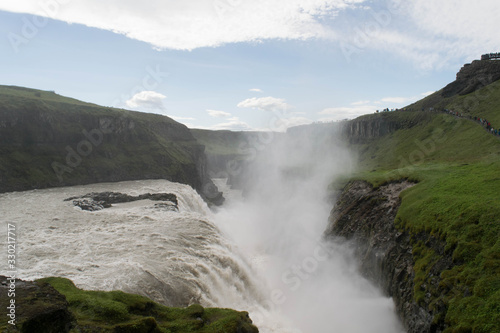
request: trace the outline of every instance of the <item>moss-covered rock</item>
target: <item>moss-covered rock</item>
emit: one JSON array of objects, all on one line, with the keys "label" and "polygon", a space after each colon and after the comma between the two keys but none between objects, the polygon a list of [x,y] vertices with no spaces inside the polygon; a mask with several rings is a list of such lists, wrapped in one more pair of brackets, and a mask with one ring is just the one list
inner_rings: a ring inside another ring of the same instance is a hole
[{"label": "moss-covered rock", "polygon": [[15,326],[9,323],[10,318],[6,316],[0,316],[0,331],[8,333],[62,333],[66,332],[91,333],[179,333],[192,332],[209,333],[213,332],[236,333],[258,333],[258,329],[252,324],[247,312],[240,312],[230,309],[204,308],[196,303],[186,308],[177,308],[167,307],[153,302],[147,298],[142,296],[115,291],[108,292],[96,291],[85,291],[78,288],[70,280],[62,278],[47,278],[35,281],[15,280],[15,298],[3,297],[8,295],[8,289],[12,287],[7,277],[0,276],[1,308],[6,309],[10,303],[10,299],[15,299]]},{"label": "moss-covered rock", "polygon": [[[0,276],[0,309],[6,309],[11,305],[11,300],[15,300],[15,311],[12,311],[15,317],[6,316],[3,310],[0,319],[0,331],[8,333],[11,332],[17,332],[28,333],[32,332],[43,333],[58,333],[69,332],[73,318],[72,314],[69,309],[69,305],[65,297],[61,294],[49,284],[41,281],[24,281],[16,279],[14,285],[11,280],[4,276]],[[15,296],[10,293],[13,297],[8,297],[9,293],[9,289],[14,291]]]}]

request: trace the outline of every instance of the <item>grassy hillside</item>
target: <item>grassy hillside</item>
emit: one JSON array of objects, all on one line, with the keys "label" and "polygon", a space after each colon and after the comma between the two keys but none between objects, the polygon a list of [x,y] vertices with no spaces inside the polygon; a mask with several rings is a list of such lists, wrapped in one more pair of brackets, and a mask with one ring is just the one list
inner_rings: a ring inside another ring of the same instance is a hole
[{"label": "grassy hillside", "polygon": [[438,91],[431,95],[407,107],[419,110],[425,108],[434,107],[443,109],[446,108],[469,115],[476,116],[483,118],[487,118],[496,128],[500,128],[500,80],[499,80],[476,91],[467,95],[460,96],[458,95],[446,98],[442,97],[442,90]]},{"label": "grassy hillside", "polygon": [[[402,203],[396,218],[398,228],[409,231],[414,236],[415,284],[414,297],[419,302],[427,302],[430,310],[445,306],[441,318],[434,319],[444,321],[448,327],[445,332],[500,332],[500,138],[487,133],[479,123],[445,114],[425,112],[431,116],[410,129],[403,129],[364,144],[354,146],[359,155],[360,167],[354,178],[367,180],[376,186],[405,177],[419,183],[402,193]],[[433,107],[451,109],[472,115],[486,118],[493,124],[500,124],[500,81],[471,94],[443,99],[439,97],[439,92],[413,105],[415,109]],[[440,272],[438,287],[432,283],[438,262],[448,254],[452,259],[452,268]],[[431,245],[431,239],[437,239],[445,244],[444,253],[439,253]],[[389,117],[412,117],[419,112],[398,112],[383,115]],[[370,115],[373,119],[382,115]]]},{"label": "grassy hillside", "polygon": [[198,189],[202,188],[203,176],[198,171],[205,169],[199,164],[204,162],[203,147],[199,145],[186,127],[165,116],[102,107],[58,95],[50,92],[18,87],[0,86],[0,153],[2,157],[0,161],[0,191],[9,191],[107,181],[114,181],[153,178],[163,178],[188,184]]}]

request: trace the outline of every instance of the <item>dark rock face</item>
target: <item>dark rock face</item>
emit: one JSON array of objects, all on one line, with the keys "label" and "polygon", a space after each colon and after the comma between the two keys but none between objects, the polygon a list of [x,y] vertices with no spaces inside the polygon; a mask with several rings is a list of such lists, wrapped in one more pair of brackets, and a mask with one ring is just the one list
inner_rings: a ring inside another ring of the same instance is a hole
[{"label": "dark rock face", "polygon": [[400,202],[399,195],[401,191],[414,184],[408,182],[394,183],[383,186],[374,190],[371,185],[363,181],[354,181],[347,185],[331,213],[329,226],[325,233],[326,237],[343,237],[355,243],[357,256],[360,260],[361,271],[368,278],[378,284],[385,293],[393,298],[398,312],[408,333],[440,332],[433,327],[431,330],[433,314],[428,311],[426,307],[416,303],[413,296],[415,273],[413,269],[412,243],[410,234],[395,229],[394,221]]},{"label": "dark rock face", "polygon": [[458,73],[457,72],[456,80],[445,87],[442,92],[442,96],[446,98],[456,95],[465,95],[473,92],[480,88],[492,83],[500,79],[500,61],[492,60],[476,60],[469,64],[464,65]]},{"label": "dark rock face", "polygon": [[83,210],[92,211],[102,210],[102,209],[111,207],[114,203],[122,203],[148,199],[154,201],[165,201],[154,205],[157,208],[165,209],[173,211],[178,211],[178,203],[176,195],[171,193],[159,193],[151,194],[149,193],[136,196],[132,196],[117,192],[103,192],[99,193],[93,192],[77,197],[66,198],[64,201],[73,201],[74,205],[79,207]]},{"label": "dark rock face", "polygon": [[347,138],[349,142],[353,144],[366,142],[371,139],[377,138],[394,132],[404,127],[404,125],[396,121],[388,120],[381,118],[371,119],[368,120],[358,119],[347,122],[343,127],[342,131],[343,133],[343,137]]},{"label": "dark rock face", "polygon": [[[16,279],[15,286],[16,325],[7,324],[7,329],[3,332],[42,333],[62,333],[69,332],[72,326],[73,317],[68,308],[68,303],[65,297],[47,283],[26,281]],[[7,296],[10,282],[6,276],[0,276],[0,307],[5,310],[9,305],[10,300]],[[4,315],[0,322],[1,327],[4,320],[9,318]]]},{"label": "dark rock face", "polygon": [[[217,191],[208,174],[203,145],[198,144],[187,127],[165,116],[102,107],[69,99],[53,94],[52,99],[39,99],[35,94],[40,91],[10,86],[6,91],[13,91],[12,95],[2,95],[2,99],[8,102],[0,104],[0,152],[2,156],[0,163],[0,192],[19,191],[40,188],[145,179],[165,179],[190,185],[209,201],[213,198],[213,202],[218,203],[222,202],[222,194]],[[18,92],[24,92],[30,98],[17,96]]]}]

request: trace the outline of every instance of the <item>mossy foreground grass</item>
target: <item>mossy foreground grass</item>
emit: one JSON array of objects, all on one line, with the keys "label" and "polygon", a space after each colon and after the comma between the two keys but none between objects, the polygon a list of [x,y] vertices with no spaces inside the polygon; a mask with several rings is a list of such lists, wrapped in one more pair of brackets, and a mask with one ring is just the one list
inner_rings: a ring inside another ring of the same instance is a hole
[{"label": "mossy foreground grass", "polygon": [[209,333],[216,332],[238,332],[239,328],[243,332],[258,332],[248,319],[248,313],[228,309],[204,308],[199,305],[192,305],[186,308],[177,308],[162,306],[145,297],[118,291],[105,292],[101,291],[86,291],[79,289],[69,279],[52,277],[39,280],[50,284],[58,291],[65,296],[69,304],[69,308],[75,317],[76,325],[70,332],[119,332],[134,333],[151,332],[158,333],[191,332]]},{"label": "mossy foreground grass", "polygon": [[[435,112],[430,118],[409,129],[403,129],[365,144],[355,146],[359,154],[360,168],[353,178],[367,180],[376,187],[388,182],[407,178],[418,184],[401,193],[402,202],[396,218],[396,225],[399,229],[408,231],[413,235],[426,235],[445,243],[445,253],[438,253],[425,241],[415,239],[413,246],[415,277],[414,299],[421,303],[430,294],[430,309],[445,304],[446,333],[471,332],[500,332],[500,139],[488,133],[478,123]],[[430,282],[433,277],[430,271],[444,254],[452,254],[452,268],[441,272],[439,287],[435,288]],[[481,103],[473,109],[485,117],[497,119],[493,112],[500,114],[500,104],[494,110],[486,100],[486,106],[481,110]],[[397,118],[415,112],[398,112]],[[500,85],[495,85],[490,91],[500,91]],[[448,102],[459,103],[456,99]]]}]

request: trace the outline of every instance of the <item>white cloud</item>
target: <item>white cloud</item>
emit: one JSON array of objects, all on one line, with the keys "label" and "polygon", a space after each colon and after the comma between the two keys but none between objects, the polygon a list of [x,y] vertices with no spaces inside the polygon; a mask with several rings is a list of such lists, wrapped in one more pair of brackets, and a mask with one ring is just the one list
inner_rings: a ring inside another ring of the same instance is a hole
[{"label": "white cloud", "polygon": [[77,23],[125,35],[130,38],[146,42],[160,49],[190,50],[201,47],[212,47],[237,42],[260,41],[268,39],[294,39],[303,40],[313,38],[331,38],[332,32],[328,26],[322,23],[325,19],[335,17],[341,11],[365,0],[242,0],[238,1],[220,0],[209,1],[205,0],[176,1],[152,0],[145,2],[114,0],[101,1],[91,0],[53,1],[51,6],[41,6],[40,0],[25,0],[21,1],[1,1],[0,10],[41,15],[70,23]]},{"label": "white cloud", "polygon": [[262,93],[263,91],[261,89],[257,88],[253,88],[248,90],[252,92],[257,92]]},{"label": "white cloud", "polygon": [[237,104],[237,107],[244,108],[250,108],[269,111],[278,110],[287,110],[292,107],[286,103],[284,99],[272,97],[268,97],[256,98],[250,98],[243,101]]},{"label": "white cloud", "polygon": [[374,113],[379,108],[375,106],[369,105],[359,105],[361,106],[345,107],[337,107],[327,108],[318,113],[325,116],[318,120],[322,121],[337,121],[345,119],[353,119],[359,116],[366,114]]},{"label": "white cloud", "polygon": [[408,103],[411,101],[415,100],[415,98],[413,97],[384,97],[386,98],[382,98],[381,101],[382,103],[401,104]]},{"label": "white cloud", "polygon": [[179,121],[192,120],[196,120],[196,118],[190,117],[185,117],[175,116],[169,115],[167,116],[175,120]]},{"label": "white cloud", "polygon": [[360,105],[365,105],[370,103],[371,102],[367,100],[365,101],[359,101],[351,103],[351,105],[357,106]]},{"label": "white cloud", "polygon": [[344,53],[347,59],[362,58],[364,53],[375,49],[397,57],[406,59],[425,70],[439,69],[445,67],[455,68],[464,62],[479,58],[482,53],[498,51],[500,44],[500,36],[497,32],[497,22],[500,15],[500,2],[496,0],[442,0],[438,1],[424,0],[403,1],[399,0],[389,0],[382,6],[376,2],[364,4],[372,7],[363,13],[358,10],[359,16],[350,17],[345,26],[337,27],[336,31],[344,46]]},{"label": "white cloud", "polygon": [[126,101],[126,105],[131,108],[143,111],[161,111],[165,110],[165,105],[164,107],[163,101],[166,97],[166,96],[157,92],[153,91],[141,91],[133,96],[132,98]]},{"label": "white cloud", "polygon": [[333,107],[324,109],[317,114],[325,116],[319,119],[321,121],[336,121],[346,119],[352,119],[362,115],[374,113],[376,110],[380,110],[386,108],[400,108],[419,100],[424,97],[434,93],[432,90],[428,92],[422,93],[418,96],[408,97],[386,97],[376,101],[360,101],[351,103],[349,107]]},{"label": "white cloud", "polygon": [[229,118],[227,122],[221,123],[218,124],[211,127],[210,128],[210,129],[215,130],[226,130],[239,131],[243,131],[252,130],[252,128],[246,123],[240,120],[236,117],[232,117],[234,118]]},{"label": "white cloud", "polygon": [[[357,0],[199,0],[179,1],[151,0],[144,2],[117,0],[56,0],[52,1],[24,0],[20,1],[0,1],[0,10],[39,15],[71,23],[77,23],[125,35],[130,38],[146,42],[159,49],[191,50],[202,47],[212,47],[241,42],[257,42],[272,39],[288,39],[303,40],[316,38],[341,41],[355,47],[356,54],[375,49],[407,59],[424,69],[435,69],[450,65],[459,66],[465,59],[472,60],[487,52],[497,52],[500,46],[500,36],[497,32],[497,22],[500,15],[500,2],[496,0],[419,0],[407,1],[397,0],[379,1]],[[358,11],[346,11],[347,7]]]},{"label": "white cloud", "polygon": [[232,116],[231,115],[231,114],[227,112],[215,110],[206,110],[210,116],[218,118],[223,118]]}]

